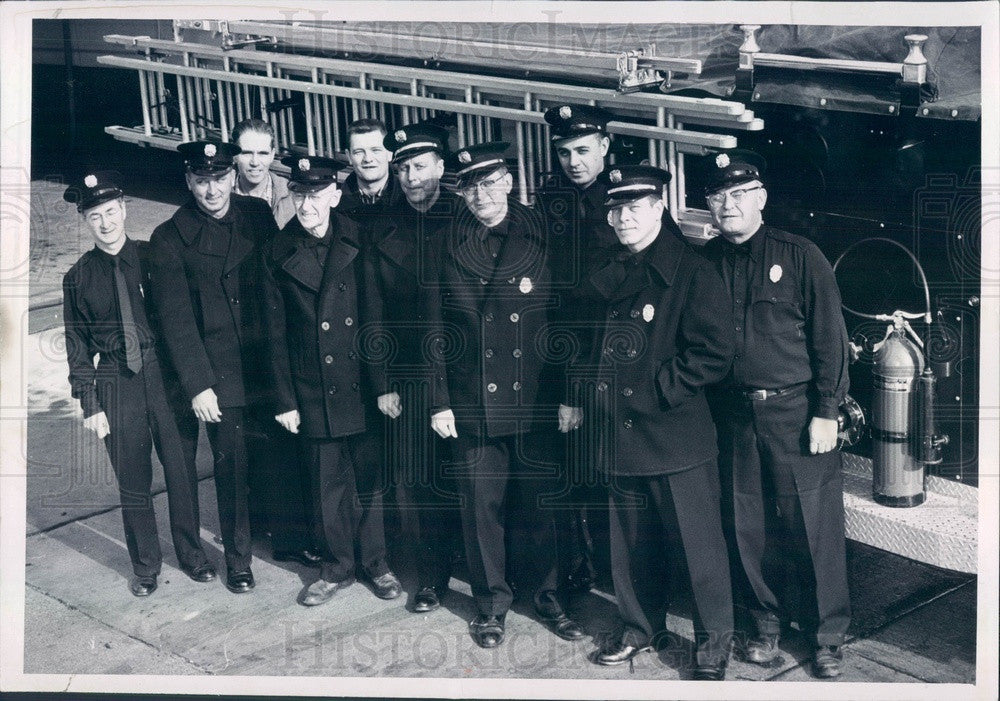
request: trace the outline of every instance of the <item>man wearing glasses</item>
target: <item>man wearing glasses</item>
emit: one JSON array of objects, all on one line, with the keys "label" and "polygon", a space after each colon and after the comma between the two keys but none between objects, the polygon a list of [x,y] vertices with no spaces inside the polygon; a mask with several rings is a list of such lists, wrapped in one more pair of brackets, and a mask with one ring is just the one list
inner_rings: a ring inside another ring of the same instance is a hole
[{"label": "man wearing glasses", "polygon": [[823,679],[841,674],[841,647],[850,619],[846,565],[841,457],[837,449],[837,410],[848,389],[848,345],[839,292],[831,266],[813,242],[763,224],[762,212],[768,197],[761,178],[763,160],[751,151],[734,151],[717,155],[706,192],[708,207],[720,236],[706,244],[706,252],[717,261],[730,295],[731,315],[726,314],[737,342],[733,365],[724,387],[713,397],[719,435],[724,504],[734,556],[734,577],[755,624],[744,652],[750,662],[766,665],[779,654],[781,568],[773,566],[784,555],[793,561],[798,577],[802,629],[808,633],[815,651],[813,672]]},{"label": "man wearing glasses", "polygon": [[462,506],[462,525],[472,593],[479,613],[469,625],[475,643],[487,649],[503,643],[506,614],[513,600],[506,564],[508,549],[520,544],[529,554],[523,561],[527,590],[532,591],[536,613],[558,636],[572,641],[585,635],[579,625],[567,617],[556,595],[558,561],[553,513],[545,498],[555,497],[557,465],[547,460],[537,433],[574,430],[582,420],[581,411],[545,401],[545,392],[558,385],[539,345],[553,296],[544,232],[537,214],[510,198],[513,182],[503,157],[507,142],[491,142],[460,149],[449,161],[466,208],[456,216],[443,245],[437,293],[431,296],[428,315],[439,341],[431,348],[433,367],[432,429],[443,438],[450,439]]}]

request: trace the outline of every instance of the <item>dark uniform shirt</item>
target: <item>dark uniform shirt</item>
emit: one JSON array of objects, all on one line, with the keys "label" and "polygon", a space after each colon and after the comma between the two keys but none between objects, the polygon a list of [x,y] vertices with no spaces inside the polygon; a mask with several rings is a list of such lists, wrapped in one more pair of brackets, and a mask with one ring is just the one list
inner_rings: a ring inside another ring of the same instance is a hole
[{"label": "dark uniform shirt", "polygon": [[[146,243],[127,240],[117,255],[113,256],[96,247],[83,255],[64,277],[63,283],[66,347],[72,396],[80,400],[84,415],[88,417],[101,411],[95,380],[98,375],[132,375],[126,364],[125,335],[133,335],[138,339],[144,366],[156,362],[154,333],[148,321],[145,306],[144,272],[139,253],[145,254]],[[126,282],[134,324],[133,328],[123,329],[114,272],[114,258],[117,258]],[[96,369],[93,360],[98,353],[100,358]]]},{"label": "dark uniform shirt", "polygon": [[356,173],[351,173],[345,180],[341,187],[343,191],[341,199],[336,208],[339,213],[344,214],[358,224],[360,236],[359,242],[364,246],[368,244],[374,227],[378,218],[386,212],[398,206],[405,199],[395,179],[391,174],[381,192],[373,196],[362,193],[359,187]]},{"label": "dark uniform shirt", "polygon": [[730,380],[731,385],[752,389],[778,389],[809,382],[815,394],[815,416],[836,420],[839,405],[848,390],[848,369],[847,333],[841,309],[841,298],[831,266],[815,244],[802,237],[763,225],[745,244],[733,245],[720,236],[708,243],[705,250],[717,263],[731,297],[732,325],[737,344]]}]

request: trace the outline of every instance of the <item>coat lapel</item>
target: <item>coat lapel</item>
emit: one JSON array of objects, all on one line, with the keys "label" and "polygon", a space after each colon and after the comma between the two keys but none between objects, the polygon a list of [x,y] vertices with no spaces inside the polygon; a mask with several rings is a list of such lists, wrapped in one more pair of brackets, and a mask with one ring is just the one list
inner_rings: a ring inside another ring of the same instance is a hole
[{"label": "coat lapel", "polygon": [[231,240],[226,255],[223,272],[228,273],[235,269],[249,256],[254,252],[254,242],[244,236],[242,232],[251,227],[246,226],[245,217],[239,208],[233,210],[233,219]]},{"label": "coat lapel", "polygon": [[384,237],[376,246],[379,253],[397,266],[416,276],[416,247],[413,241],[406,238],[400,225],[392,224]]}]

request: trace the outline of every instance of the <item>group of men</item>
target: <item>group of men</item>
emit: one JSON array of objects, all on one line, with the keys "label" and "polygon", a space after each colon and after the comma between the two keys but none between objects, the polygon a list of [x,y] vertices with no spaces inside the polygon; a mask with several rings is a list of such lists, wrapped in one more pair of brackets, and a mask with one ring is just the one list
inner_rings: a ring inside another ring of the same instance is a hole
[{"label": "group of men", "polygon": [[[593,655],[599,665],[620,665],[664,643],[666,609],[684,571],[692,594],[696,650],[692,678],[723,680],[738,623],[744,658],[765,665],[778,654],[781,616],[793,615],[813,639],[817,676],[837,676],[849,616],[836,416],[847,389],[847,340],[833,271],[813,243],[763,224],[763,164],[749,152],[720,153],[712,164],[705,196],[719,236],[702,249],[687,242],[666,208],[667,171],[646,165],[608,165],[610,113],[597,107],[564,103],[545,112],[561,171],[540,187],[534,208],[512,198],[513,178],[500,141],[449,149],[449,130],[431,121],[389,129],[373,119],[349,127],[347,157],[354,172],[339,185],[337,160],[288,155],[288,180],[270,171],[276,153],[273,129],[255,118],[238,124],[229,142],[203,141],[180,144],[190,199],[144,243],[126,236],[126,204],[116,174],[94,170],[67,189],[97,243],[64,277],[65,319],[71,389],[83,406],[85,426],[105,441],[119,484],[134,596],[153,593],[162,561],[150,494],[152,446],[164,467],[173,540],[180,566],[197,583],[217,577],[200,541],[195,460],[199,422],[205,424],[211,448],[228,589],[236,594],[253,590],[251,504],[260,507],[275,557],[320,569],[299,600],[306,607],[326,603],[361,575],[379,598],[398,598],[403,588],[387,562],[384,495],[417,513],[417,584],[412,610],[433,612],[447,594],[455,552],[463,553],[477,614],[468,627],[481,647],[500,646],[516,590],[528,591],[539,620],[563,640],[580,640],[587,631],[568,614],[567,582],[586,589],[593,579],[593,549],[607,553],[623,631]],[[782,609],[785,555],[798,571],[799,612]],[[607,517],[607,533],[586,529],[587,512]]]}]

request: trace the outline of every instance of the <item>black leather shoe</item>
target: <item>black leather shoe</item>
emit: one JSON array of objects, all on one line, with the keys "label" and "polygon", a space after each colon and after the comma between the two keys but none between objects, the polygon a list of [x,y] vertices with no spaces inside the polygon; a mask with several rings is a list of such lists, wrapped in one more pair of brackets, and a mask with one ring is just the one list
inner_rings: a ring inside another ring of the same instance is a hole
[{"label": "black leather shoe", "polygon": [[438,588],[431,586],[420,588],[414,598],[413,611],[419,613],[424,613],[434,611],[440,607],[440,600],[443,595],[442,591],[439,595]]},{"label": "black leather shoe", "polygon": [[338,582],[330,582],[320,579],[312,583],[306,590],[301,599],[301,604],[305,606],[316,606],[326,603],[333,597],[335,593],[349,586],[354,582],[353,578],[349,578]]},{"label": "black leather shoe", "polygon": [[232,593],[246,593],[252,590],[255,586],[255,581],[251,571],[248,567],[247,569],[238,571],[229,571],[227,574],[226,586]]},{"label": "black leather shoe", "polygon": [[192,568],[183,568],[184,573],[192,580],[199,583],[205,583],[213,581],[217,576],[214,568],[210,563],[206,562]]},{"label": "black leather shoe", "polygon": [[498,616],[490,616],[483,614],[479,614],[469,624],[470,632],[473,639],[477,645],[483,648],[494,648],[500,645],[504,641],[505,625],[505,613]]},{"label": "black leather shoe", "polygon": [[692,676],[692,680],[711,681],[724,681],[727,665],[725,661],[714,664],[698,664],[693,671]]},{"label": "black leather shoe", "polygon": [[302,550],[282,551],[273,551],[273,560],[280,562],[286,562],[293,561],[308,567],[318,567],[321,561],[321,556],[317,553],[309,549],[300,549]]},{"label": "black leather shoe", "polygon": [[402,591],[401,585],[397,577],[392,572],[388,572],[380,576],[372,579],[373,590],[376,596],[383,599],[394,599],[399,597]]},{"label": "black leather shoe", "polygon": [[654,648],[650,645],[636,646],[619,642],[614,647],[600,651],[594,659],[597,664],[604,666],[615,666],[623,664],[631,660],[641,653],[646,652],[652,652]]},{"label": "black leather shoe", "polygon": [[779,635],[761,634],[747,642],[744,651],[744,656],[747,662],[764,665],[770,663],[779,654],[780,650],[778,646],[779,639]]},{"label": "black leather shoe", "polygon": [[129,588],[132,594],[137,597],[146,597],[153,593],[158,587],[156,575],[148,576],[141,576],[137,575],[130,580],[129,584]]},{"label": "black leather shoe", "polygon": [[840,676],[842,671],[841,664],[843,658],[842,649],[838,646],[818,646],[815,651],[813,666],[814,674],[820,678],[832,678]]},{"label": "black leather shoe", "polygon": [[570,641],[582,639],[585,635],[584,631],[578,623],[568,617],[560,606],[556,605],[549,605],[545,607],[536,607],[536,612],[544,624],[558,636],[563,639]]}]

